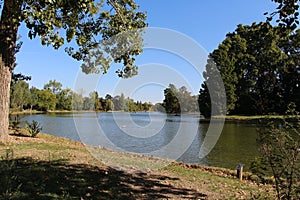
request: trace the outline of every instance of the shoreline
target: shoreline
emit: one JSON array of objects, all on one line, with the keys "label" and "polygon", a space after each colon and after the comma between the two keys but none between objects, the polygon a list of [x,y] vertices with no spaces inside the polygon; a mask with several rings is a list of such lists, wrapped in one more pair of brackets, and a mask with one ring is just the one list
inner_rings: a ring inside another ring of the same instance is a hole
[{"label": "shoreline", "polygon": [[[187,163],[166,158],[163,158],[150,155],[142,154],[131,152],[127,152],[115,150],[106,147],[100,146],[91,146],[80,141],[69,139],[70,138],[61,137],[46,133],[39,133],[36,137],[32,137],[25,135],[19,134],[21,135],[9,133],[9,142],[8,146],[15,144],[20,144],[30,142],[38,144],[47,143],[49,142],[53,144],[58,143],[63,144],[63,146],[72,146],[74,145],[80,148],[87,150],[90,155],[92,155],[94,160],[100,160],[92,154],[97,153],[102,151],[101,156],[105,155],[106,156],[114,156],[119,159],[125,157],[136,159],[141,159],[145,162],[159,162],[158,166],[163,168],[169,165],[181,166],[181,167],[189,169],[199,169],[207,171],[213,171],[213,170],[221,172],[226,176],[230,176],[234,178],[236,173],[235,169],[214,166],[204,165],[192,163]],[[253,181],[257,178],[249,171],[244,171],[245,175],[244,179],[247,180]],[[126,162],[127,166],[113,166],[124,170],[131,169],[135,169],[134,167],[129,167],[133,164]],[[144,168],[144,164],[143,167],[139,166],[136,169],[139,170],[146,171],[151,168]],[[102,158],[100,161],[105,163]],[[2,145],[4,144],[0,144],[0,150]],[[113,162],[109,164],[117,164]],[[158,168],[153,169],[157,170]]]},{"label": "shoreline", "polygon": [[[272,119],[273,120],[280,120],[285,119],[289,121],[299,121],[300,119],[300,117],[296,118],[298,117],[279,115],[265,115],[247,116],[239,116],[235,115],[229,116],[231,115],[226,115],[225,117],[225,122],[230,123],[230,122],[235,123],[259,123],[261,119],[262,120]],[[211,119],[212,118],[203,118],[205,119],[200,119],[200,123],[210,123]],[[218,117],[214,117],[215,122],[217,122],[219,118],[219,120],[224,119],[224,118]]]},{"label": "shoreline", "polygon": [[[117,111],[102,111],[86,110],[82,111],[70,110],[51,110],[47,111],[29,110],[26,110],[22,111],[10,111],[9,114],[12,115],[25,115],[36,114],[59,113],[67,113],[94,113],[92,112],[101,113],[144,113],[159,112],[157,111],[139,111],[135,112]],[[255,115],[251,116],[235,115],[226,115],[225,117],[225,121],[251,121],[265,119],[282,119],[286,116],[282,115]],[[210,118],[203,118],[201,117],[201,113],[195,112],[186,112],[188,113],[183,113],[179,114],[169,113],[171,114],[163,113],[165,114],[173,116],[188,115],[199,115],[202,122],[203,121],[209,121],[212,119]],[[215,116],[214,119],[222,119],[222,117]],[[295,117],[286,117],[289,119],[295,119]]]},{"label": "shoreline", "polygon": [[[170,164],[173,165],[178,165],[186,167],[184,168],[200,169],[204,169],[209,171],[211,169],[219,171],[222,171],[230,176],[234,176],[235,172],[235,168],[229,168],[207,165],[203,165],[195,163],[187,163],[180,161],[174,160],[167,158],[158,157],[151,155],[143,154],[132,152],[121,151],[112,149],[102,146],[93,146],[86,144],[81,141],[75,140],[70,139],[65,137],[61,137],[46,133],[40,133],[35,137],[31,137],[23,133],[19,134],[14,134],[12,131],[9,135],[9,144],[15,143],[19,144],[25,142],[34,142],[40,143],[41,141],[46,143],[50,141],[53,142],[53,141],[58,142],[66,146],[70,146],[74,145],[81,147],[85,149],[93,156],[94,153],[101,153],[101,155],[106,157],[113,156],[119,159],[123,157],[128,157],[136,159],[137,158],[144,160],[153,162],[154,161],[161,162],[157,165],[160,166],[164,165],[166,166]],[[249,171],[244,171],[246,174],[246,180],[253,180],[253,174]],[[147,170],[150,168],[146,168],[145,169],[143,165],[143,169],[140,168],[139,170]],[[132,163],[125,162],[131,167]],[[98,160],[95,156],[93,159]],[[109,164],[117,164],[113,162]],[[103,162],[103,157],[100,161]],[[120,168],[125,167],[123,166],[119,166]],[[1,143],[0,145],[0,151],[1,149]],[[131,161],[134,162],[134,160]]]},{"label": "shoreline", "polygon": [[[28,198],[35,199],[39,197],[31,195],[54,195],[50,197],[57,197],[57,195],[67,193],[73,199],[79,199],[83,196],[89,197],[90,195],[94,199],[100,199],[104,197],[108,199],[122,199],[126,197],[133,199],[236,199],[249,199],[255,195],[261,196],[262,195],[272,199],[274,192],[271,185],[267,184],[259,184],[255,182],[257,177],[249,172],[244,172],[244,178],[241,182],[236,176],[236,170],[190,164],[143,155],[113,151],[105,148],[85,146],[83,143],[64,138],[54,136],[42,133],[35,138],[16,136],[9,136],[9,144],[5,145],[0,145],[0,156],[4,155],[8,155],[9,159],[16,160],[16,169],[13,175],[22,180],[15,180],[25,184],[21,186],[16,194],[26,194]],[[55,183],[58,187],[45,188],[42,184],[46,185]],[[97,156],[91,155],[91,151]],[[33,184],[26,185],[29,182]],[[14,188],[10,188],[12,192]],[[33,173],[35,178],[32,178]],[[86,187],[83,187],[83,182]]]}]

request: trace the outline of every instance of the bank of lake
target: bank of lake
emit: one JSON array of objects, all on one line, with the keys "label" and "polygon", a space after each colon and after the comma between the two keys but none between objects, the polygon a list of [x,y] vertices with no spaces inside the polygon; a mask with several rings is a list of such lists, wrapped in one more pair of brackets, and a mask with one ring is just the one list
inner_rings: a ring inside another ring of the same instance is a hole
[{"label": "bank of lake", "polygon": [[[256,177],[250,173],[245,173],[243,182],[237,179],[235,170],[184,164],[164,159],[133,154],[113,151],[103,148],[86,146],[82,143],[45,134],[39,134],[37,138],[33,138],[17,136],[10,136],[9,144],[0,146],[0,154],[2,158],[0,162],[1,169],[3,173],[0,173],[1,190],[0,197],[7,195],[12,199],[47,199],[51,198],[60,199],[155,199],[159,198],[164,199],[184,199],[257,199],[259,198],[274,199],[274,191],[271,185],[260,184],[255,181]],[[103,163],[101,160],[101,156],[97,159],[91,155],[90,151],[96,151],[98,155],[104,155],[112,160],[121,160],[121,163],[133,163],[133,167]]]}]

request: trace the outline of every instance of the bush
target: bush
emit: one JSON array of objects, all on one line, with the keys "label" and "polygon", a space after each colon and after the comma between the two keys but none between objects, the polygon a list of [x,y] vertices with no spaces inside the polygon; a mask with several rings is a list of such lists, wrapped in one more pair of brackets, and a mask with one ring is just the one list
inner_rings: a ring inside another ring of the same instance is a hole
[{"label": "bush", "polygon": [[259,141],[261,146],[260,149],[262,156],[255,163],[252,167],[253,172],[257,174],[261,177],[265,177],[266,175],[271,173],[274,180],[278,200],[285,199],[300,199],[300,128],[299,113],[295,112],[295,105],[290,105],[289,110],[284,118],[275,120],[273,119],[266,119],[259,130]]},{"label": "bush", "polygon": [[19,115],[15,115],[17,116],[10,117],[10,124],[9,128],[13,131],[13,134],[20,134],[20,123],[21,123]]},{"label": "bush", "polygon": [[26,126],[26,128],[28,132],[30,137],[36,137],[38,133],[41,133],[39,132],[43,129],[42,128],[39,122],[38,122],[34,120],[33,119],[32,123],[28,123],[27,121]]}]

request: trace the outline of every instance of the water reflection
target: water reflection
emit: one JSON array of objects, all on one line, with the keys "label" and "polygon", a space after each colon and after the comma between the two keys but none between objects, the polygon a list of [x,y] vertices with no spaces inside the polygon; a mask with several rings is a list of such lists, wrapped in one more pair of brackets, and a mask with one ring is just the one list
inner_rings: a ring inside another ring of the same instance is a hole
[{"label": "water reflection", "polygon": [[213,150],[207,157],[207,164],[215,163],[213,165],[229,168],[235,168],[236,165],[240,163],[245,164],[245,168],[249,169],[251,163],[255,157],[259,155],[258,150],[258,144],[256,140],[257,136],[256,129],[256,124],[234,123],[227,123],[223,130],[220,138]]}]

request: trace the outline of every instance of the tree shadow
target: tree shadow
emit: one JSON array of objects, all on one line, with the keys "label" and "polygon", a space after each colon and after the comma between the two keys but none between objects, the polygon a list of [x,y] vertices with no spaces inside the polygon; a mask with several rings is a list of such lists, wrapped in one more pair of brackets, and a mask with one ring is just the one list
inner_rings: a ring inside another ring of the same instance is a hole
[{"label": "tree shadow", "polygon": [[170,185],[167,181],[180,181],[179,179],[166,176],[143,173],[131,173],[107,167],[99,168],[100,167],[81,164],[68,164],[63,160],[47,162],[48,161],[37,161],[31,158],[21,158],[23,159],[4,160],[0,161],[0,198],[4,197],[8,199],[98,199],[146,199],[173,198],[206,199],[207,196],[192,189],[180,188]]}]

